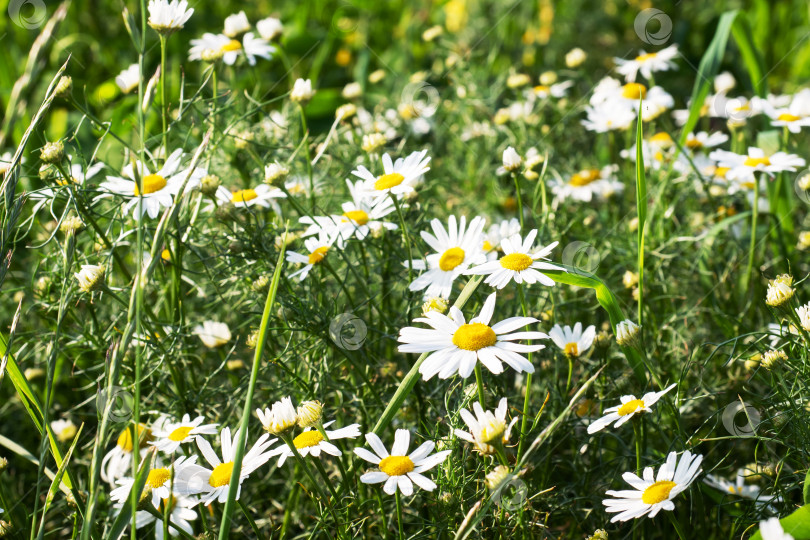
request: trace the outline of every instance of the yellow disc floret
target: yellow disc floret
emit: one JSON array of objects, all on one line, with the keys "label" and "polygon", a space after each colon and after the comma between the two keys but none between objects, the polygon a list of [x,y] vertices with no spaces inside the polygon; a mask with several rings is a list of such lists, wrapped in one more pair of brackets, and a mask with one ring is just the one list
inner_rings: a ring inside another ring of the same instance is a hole
[{"label": "yellow disc floret", "polygon": [[645,407],[644,401],[639,399],[634,399],[625,403],[618,409],[617,413],[621,416],[626,416],[634,413],[639,409]]},{"label": "yellow disc floret", "polygon": [[383,190],[392,188],[397,186],[401,184],[404,180],[404,175],[394,172],[379,176],[375,183],[373,187],[377,190]]},{"label": "yellow disc floret", "polygon": [[233,470],[233,462],[227,462],[216,466],[209,477],[209,485],[215,488],[229,484]]},{"label": "yellow disc floret", "polygon": [[320,432],[316,430],[310,430],[302,433],[295,437],[293,441],[294,446],[298,449],[301,449],[318,445],[324,438]]},{"label": "yellow disc floret", "polygon": [[488,325],[481,323],[463,324],[453,333],[452,343],[461,349],[471,351],[477,351],[483,348],[493,346],[497,341],[497,337],[494,331]]},{"label": "yellow disc floret", "polygon": [[443,272],[451,271],[461,264],[462,264],[465,258],[465,251],[459,247],[454,247],[445,251],[440,258],[439,263],[439,267]]},{"label": "yellow disc floret", "polygon": [[512,253],[501,258],[499,262],[503,268],[515,271],[523,271],[529,268],[533,262],[533,259],[528,255],[521,253]]},{"label": "yellow disc floret", "polygon": [[[144,195],[158,192],[167,186],[167,181],[163,176],[156,174],[150,174],[143,177],[142,180],[143,193]],[[134,189],[134,195],[138,196],[140,193],[136,182],[135,184]]]},{"label": "yellow disc floret", "polygon": [[677,483],[670,481],[659,481],[646,488],[642,494],[642,502],[651,505],[659,503],[668,499],[672,489],[677,486]]},{"label": "yellow disc floret", "polygon": [[379,464],[380,470],[390,476],[400,476],[413,471],[415,467],[413,462],[408,456],[390,456],[381,460]]}]

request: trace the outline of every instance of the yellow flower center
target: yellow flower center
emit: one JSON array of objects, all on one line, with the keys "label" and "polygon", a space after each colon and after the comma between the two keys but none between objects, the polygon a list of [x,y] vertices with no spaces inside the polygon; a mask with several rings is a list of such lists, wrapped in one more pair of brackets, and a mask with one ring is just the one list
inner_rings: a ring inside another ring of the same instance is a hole
[{"label": "yellow flower center", "polygon": [[697,139],[690,139],[685,142],[688,149],[689,148],[695,150],[693,149],[698,149],[703,147],[703,144]]},{"label": "yellow flower center", "polygon": [[656,58],[657,54],[658,53],[647,53],[636,57],[635,61],[641,62],[645,62],[652,59]]},{"label": "yellow flower center", "polygon": [[381,460],[379,464],[379,469],[383,472],[390,476],[400,476],[413,471],[415,467],[413,462],[408,456],[390,456]]},{"label": "yellow flower center", "polygon": [[224,52],[231,52],[238,51],[242,49],[242,44],[237,40],[232,40],[226,44],[222,46],[221,50],[224,54]]},{"label": "yellow flower center", "polygon": [[565,345],[564,349],[564,353],[568,356],[576,357],[579,355],[578,344],[573,342],[570,342]]},{"label": "yellow flower center", "polygon": [[730,168],[728,167],[717,167],[714,172],[715,176],[719,177],[724,178],[727,173],[729,172]]},{"label": "yellow flower center", "polygon": [[308,259],[309,264],[315,265],[319,263],[325,258],[329,248],[328,246],[323,246],[316,249],[311,253],[309,254]]},{"label": "yellow flower center", "polygon": [[499,261],[502,267],[514,271],[523,271],[530,267],[534,260],[528,255],[521,253],[513,253],[504,256]]},{"label": "yellow flower center", "polygon": [[[167,182],[165,178],[157,174],[149,174],[142,178],[143,194],[150,194],[161,190],[167,186]],[[139,194],[137,183],[135,183],[134,190],[134,195],[138,196]]]},{"label": "yellow flower center", "polygon": [[550,87],[546,85],[539,85],[534,87],[535,92],[538,93],[547,93],[550,91]]},{"label": "yellow flower center", "polygon": [[377,190],[383,190],[392,188],[397,186],[401,184],[404,180],[404,176],[395,172],[390,173],[382,175],[375,181],[374,188]]},{"label": "yellow flower center", "polygon": [[756,167],[760,165],[766,166],[770,165],[770,161],[768,157],[754,157],[748,156],[743,165],[750,167]]},{"label": "yellow flower center", "polygon": [[585,186],[599,179],[600,177],[600,171],[596,169],[586,169],[572,175],[568,183],[573,186],[580,187]]},{"label": "yellow flower center", "polygon": [[489,326],[482,323],[463,324],[453,333],[452,343],[461,349],[471,351],[477,351],[483,348],[493,346],[497,341],[497,337],[494,331]]},{"label": "yellow flower center", "polygon": [[451,271],[461,264],[462,264],[465,258],[465,251],[458,247],[454,247],[445,251],[440,258],[439,262],[439,266],[442,271]]},{"label": "yellow flower center", "polygon": [[489,251],[493,250],[494,248],[493,244],[488,240],[485,240],[483,243],[483,250],[488,252]]},{"label": "yellow flower center", "polygon": [[642,502],[651,505],[656,504],[668,499],[671,491],[677,484],[671,481],[658,481],[645,489],[642,495]]},{"label": "yellow flower center", "polygon": [[156,489],[162,486],[170,479],[171,475],[171,471],[166,468],[158,468],[150,471],[147,478],[146,484],[152,489]]},{"label": "yellow flower center", "polygon": [[[133,442],[130,428],[125,428],[120,434],[117,440],[117,446],[129,454],[133,449]],[[144,447],[153,439],[152,437],[151,430],[147,429],[143,423],[137,429],[139,440],[142,436],[145,429],[146,430],[146,434],[140,442],[140,448]]]},{"label": "yellow flower center", "polygon": [[171,259],[171,253],[168,249],[164,249],[161,253],[161,258],[166,261],[170,261]]},{"label": "yellow flower center", "polygon": [[168,439],[172,441],[179,442],[184,440],[188,436],[190,432],[193,428],[189,426],[180,427],[175,429],[169,434]]},{"label": "yellow flower center", "polygon": [[643,400],[637,399],[633,399],[624,404],[618,409],[617,413],[621,416],[626,416],[632,414],[638,410],[639,408],[643,408],[645,405]]},{"label": "yellow flower center", "polygon": [[780,121],[789,122],[794,122],[800,119],[800,117],[792,114],[786,113],[784,113],[779,115],[777,119]]},{"label": "yellow flower center", "polygon": [[293,441],[294,446],[299,449],[315,446],[325,439],[323,436],[318,430],[310,430],[302,433],[295,437]]},{"label": "yellow flower center", "polygon": [[673,141],[671,137],[668,133],[664,132],[659,132],[650,137],[650,143],[654,144],[660,147],[667,147],[672,145]]},{"label": "yellow flower center", "polygon": [[245,189],[241,190],[238,190],[232,193],[231,201],[234,203],[245,203],[258,197],[258,195],[255,190],[251,189]]},{"label": "yellow flower center", "polygon": [[343,216],[354,222],[358,225],[362,226],[367,224],[369,220],[369,216],[365,211],[361,210],[354,210],[343,213]]},{"label": "yellow flower center", "polygon": [[233,470],[233,462],[227,462],[216,466],[209,477],[209,485],[215,488],[229,484]]},{"label": "yellow flower center", "polygon": [[735,486],[729,486],[728,489],[729,492],[733,494],[738,494],[742,492],[742,488],[740,486],[739,488]]},{"label": "yellow flower center", "polygon": [[646,99],[647,88],[643,84],[637,83],[626,83],[622,88],[622,97],[629,99],[638,100],[639,98]]}]

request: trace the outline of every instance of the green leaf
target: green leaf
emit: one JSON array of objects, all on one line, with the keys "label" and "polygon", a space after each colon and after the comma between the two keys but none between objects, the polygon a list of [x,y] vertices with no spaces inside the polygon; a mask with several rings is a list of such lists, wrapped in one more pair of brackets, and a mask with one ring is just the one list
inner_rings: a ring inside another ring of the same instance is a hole
[{"label": "green leaf", "polygon": [[805,478],[803,490],[803,500],[806,505],[810,504],[810,470],[809,468]]},{"label": "green leaf", "polygon": [[[780,523],[784,531],[792,536],[796,540],[810,540],[810,505],[805,505],[786,517],[780,519]],[[751,540],[763,540],[761,532],[757,531],[751,538]]]},{"label": "green leaf", "polygon": [[768,89],[764,62],[755,45],[751,28],[745,15],[741,13],[735,19],[732,29],[732,34],[739,49],[750,78],[752,86],[756,94],[760,97],[766,97]]}]

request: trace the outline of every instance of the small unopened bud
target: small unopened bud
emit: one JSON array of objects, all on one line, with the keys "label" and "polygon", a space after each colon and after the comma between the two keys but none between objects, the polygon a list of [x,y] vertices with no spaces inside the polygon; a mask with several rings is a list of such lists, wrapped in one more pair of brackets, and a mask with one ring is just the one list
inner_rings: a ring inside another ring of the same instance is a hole
[{"label": "small unopened bud", "polygon": [[624,274],[622,280],[624,287],[628,289],[632,288],[638,284],[639,278],[638,274],[628,269]]},{"label": "small unopened bud", "polygon": [[427,315],[430,311],[436,311],[440,313],[445,313],[448,308],[448,304],[447,300],[442,297],[431,297],[426,299],[422,306],[422,311],[423,315]]},{"label": "small unopened bud", "polygon": [[381,69],[378,69],[371,73],[368,78],[368,79],[370,83],[375,84],[381,81],[385,76],[385,71]]},{"label": "small unopened bud", "polygon": [[65,235],[69,235],[78,233],[84,226],[83,221],[79,217],[75,216],[70,216],[64,219],[60,227],[60,231]]},{"label": "small unopened bud", "polygon": [[506,83],[507,87],[514,89],[522,87],[527,85],[531,82],[531,78],[526,74],[519,73],[509,76]]},{"label": "small unopened bud", "polygon": [[436,25],[431,27],[424,31],[422,35],[422,39],[427,42],[430,42],[434,40],[438,37],[442,35],[443,29],[441,25]]},{"label": "small unopened bud", "polygon": [[254,292],[261,292],[267,290],[269,283],[269,278],[263,275],[257,278],[252,284],[252,288]]},{"label": "small unopened bud", "polygon": [[577,47],[569,51],[565,56],[565,62],[567,67],[572,69],[578,67],[584,63],[587,59],[587,55],[583,49]]},{"label": "small unopened bud", "polygon": [[545,86],[549,86],[557,82],[558,78],[557,74],[553,71],[546,71],[540,75],[539,80],[540,84]]},{"label": "small unopened bud", "polygon": [[245,366],[243,361],[238,359],[234,360],[230,360],[226,362],[226,368],[230,371],[236,371],[241,369]]},{"label": "small unopened bud", "polygon": [[46,143],[41,150],[41,160],[47,164],[53,164],[60,163],[64,156],[64,144],[60,141]]},{"label": "small unopened bud", "polygon": [[485,480],[486,485],[489,490],[492,491],[496,490],[501,484],[505,480],[509,477],[510,472],[509,468],[503,465],[499,465],[486,475]]},{"label": "small unopened bud", "polygon": [[79,283],[79,287],[83,292],[88,293],[97,290],[104,285],[106,269],[104,265],[83,265],[78,273],[74,274]]},{"label": "small unopened bud", "polygon": [[353,82],[346,84],[341,93],[342,97],[346,99],[354,99],[359,98],[362,94],[362,86],[357,82]]},{"label": "small unopened bud", "polygon": [[276,161],[276,162],[266,165],[264,170],[265,174],[265,183],[272,185],[284,180],[288,176],[290,171],[288,167]]},{"label": "small unopened bud", "polygon": [[221,180],[217,175],[209,175],[204,176],[201,180],[200,189],[203,194],[207,196],[213,197],[221,184]]},{"label": "small unopened bud", "polygon": [[298,422],[298,426],[302,428],[313,427],[320,423],[322,416],[322,404],[318,401],[305,401],[300,404],[297,409]]},{"label": "small unopened bud", "polygon": [[608,540],[608,533],[603,529],[597,529],[593,534],[593,535],[588,538],[588,540]]},{"label": "small unopened bud", "polygon": [[342,105],[336,109],[335,116],[337,120],[342,121],[346,120],[350,118],[355,115],[357,111],[357,108],[354,104],[349,103]]},{"label": "small unopened bud", "polygon": [[259,330],[255,329],[247,336],[246,341],[246,346],[251,349],[255,349],[257,347],[258,341]]},{"label": "small unopened bud", "polygon": [[73,82],[71,76],[62,76],[57,84],[55,91],[55,96],[61,98],[69,98],[71,94]]},{"label": "small unopened bud", "polygon": [[778,364],[782,362],[787,361],[788,357],[786,353],[782,350],[769,350],[762,355],[761,364],[763,367],[769,370],[773,369]]},{"label": "small unopened bud", "polygon": [[616,325],[616,341],[621,346],[627,346],[629,347],[637,345],[640,331],[640,327],[631,321],[629,320],[623,320]]}]

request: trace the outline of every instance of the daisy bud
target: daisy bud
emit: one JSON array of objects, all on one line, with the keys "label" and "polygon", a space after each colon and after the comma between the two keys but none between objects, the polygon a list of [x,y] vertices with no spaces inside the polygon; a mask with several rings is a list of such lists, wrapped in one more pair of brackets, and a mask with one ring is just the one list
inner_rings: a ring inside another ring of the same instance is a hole
[{"label": "daisy bud", "polygon": [[422,306],[422,311],[423,315],[427,315],[430,311],[436,311],[442,314],[446,312],[448,308],[448,304],[447,300],[442,297],[430,297],[425,300]]},{"label": "daisy bud", "polygon": [[533,181],[538,179],[539,175],[536,171],[529,169],[523,171],[523,176],[528,180]]},{"label": "daisy bud", "polygon": [[260,36],[267,41],[271,41],[281,35],[283,31],[283,23],[277,18],[269,17],[256,22],[256,28]]},{"label": "daisy bud", "polygon": [[79,287],[83,292],[88,293],[97,290],[104,285],[106,269],[104,265],[82,265],[80,271],[74,275],[79,283]]},{"label": "daisy bud", "polygon": [[215,63],[223,57],[224,53],[221,49],[206,49],[201,52],[201,60],[208,63]]},{"label": "daisy bud", "polygon": [[72,77],[66,75],[61,77],[57,84],[55,91],[55,96],[62,98],[69,98],[71,94],[73,82],[72,81]]},{"label": "daisy bud", "polygon": [[527,85],[531,82],[531,78],[526,74],[515,74],[508,77],[506,84],[508,88],[514,89],[522,87]]},{"label": "daisy bud", "polygon": [[213,197],[220,186],[221,185],[221,181],[218,176],[214,175],[206,175],[201,179],[200,186],[200,190],[205,196]]},{"label": "daisy bud", "polygon": [[26,380],[31,381],[42,377],[45,375],[45,371],[40,368],[27,368],[23,374]]},{"label": "daisy bud", "polygon": [[312,400],[314,401],[306,401],[300,404],[297,409],[298,420],[297,422],[298,426],[302,428],[313,427],[320,424],[322,415],[322,404],[318,401]]},{"label": "daisy bud", "polygon": [[518,154],[514,148],[510,146],[503,153],[503,166],[507,171],[512,172],[516,171],[520,167],[522,163],[522,157]]},{"label": "daisy bud", "polygon": [[68,235],[75,234],[79,232],[84,226],[83,221],[79,217],[75,216],[71,216],[64,219],[60,227],[60,230],[63,234]]},{"label": "daisy bud", "polygon": [[368,78],[369,82],[373,84],[375,84],[381,81],[385,76],[385,71],[381,69],[378,69],[371,73]]},{"label": "daisy bud", "polygon": [[371,153],[375,152],[385,145],[387,141],[386,137],[380,133],[374,133],[363,136],[361,148],[367,153]]},{"label": "daisy bud", "polygon": [[583,64],[587,60],[587,55],[583,49],[577,47],[569,51],[565,56],[565,63],[568,68],[576,68]]},{"label": "daisy bud", "polygon": [[589,537],[588,540],[608,540],[608,533],[603,529],[597,529],[592,536]]},{"label": "daisy bud", "polygon": [[41,160],[46,164],[51,164],[60,163],[64,156],[64,144],[60,141],[46,143],[41,150]]},{"label": "daisy bud", "polygon": [[628,270],[624,273],[622,281],[625,288],[629,289],[637,285],[639,281],[639,277],[637,273]]},{"label": "daisy bud", "polygon": [[0,457],[0,471],[1,471],[7,468],[8,464],[8,462],[6,458],[2,457]]},{"label": "daisy bud", "polygon": [[637,345],[640,329],[640,327],[628,319],[618,323],[616,327],[616,340],[619,345],[632,347]]},{"label": "daisy bud", "polygon": [[630,220],[628,224],[628,228],[630,232],[634,232],[638,229],[639,221],[637,217],[635,217]]},{"label": "daisy bud", "polygon": [[422,35],[422,39],[427,42],[430,42],[434,40],[438,37],[442,35],[443,31],[443,27],[436,25],[424,31]]},{"label": "daisy bud", "polygon": [[275,160],[273,163],[266,165],[264,171],[265,175],[264,182],[271,185],[284,180],[288,175],[290,171],[289,168]]},{"label": "daisy bud", "polygon": [[720,94],[724,94],[728,92],[734,88],[736,84],[736,81],[734,77],[730,72],[726,71],[717,75],[714,80],[714,87],[715,93]]},{"label": "daisy bud", "polygon": [[353,104],[350,103],[339,106],[336,110],[335,116],[337,120],[343,121],[348,119],[355,115],[357,111],[357,107]]},{"label": "daisy bud", "polygon": [[357,82],[352,82],[347,84],[343,89],[341,94],[343,98],[348,99],[354,99],[359,98],[362,94],[362,86]]},{"label": "daisy bud", "polygon": [[440,501],[445,504],[449,504],[453,502],[454,498],[452,494],[448,492],[442,492],[439,497]]},{"label": "daisy bud", "polygon": [[266,276],[261,276],[254,281],[251,286],[254,292],[261,292],[267,290],[269,283],[269,278]]},{"label": "daisy bud", "polygon": [[783,274],[770,281],[766,295],[766,304],[772,307],[779,307],[785,304],[791,300],[795,292],[795,288],[792,288],[793,278],[787,274]]},{"label": "daisy bud", "polygon": [[612,337],[607,331],[601,330],[596,336],[594,342],[594,347],[601,349],[607,349],[611,345],[612,341]]},{"label": "daisy bud", "polygon": [[237,359],[235,360],[230,360],[226,362],[226,369],[230,371],[237,371],[245,367],[244,361]]},{"label": "daisy bud", "polygon": [[304,80],[299,78],[295,82],[289,98],[294,102],[304,104],[310,100],[314,96],[315,92],[312,87],[311,79]]},{"label": "daisy bud", "polygon": [[546,71],[540,75],[539,80],[540,84],[546,86],[550,86],[557,82],[558,78],[557,74],[553,71]]},{"label": "daisy bud", "polygon": [[781,350],[769,350],[762,355],[761,364],[763,367],[769,370],[773,369],[778,363],[782,362],[787,361],[788,358],[785,352]]},{"label": "daisy bud", "polygon": [[754,371],[760,364],[762,359],[762,355],[757,354],[744,360],[744,366],[746,370],[750,371]]},{"label": "daisy bud", "polygon": [[510,473],[509,468],[503,465],[498,465],[484,477],[487,488],[491,491],[496,490],[501,484],[505,480],[509,477]]}]

